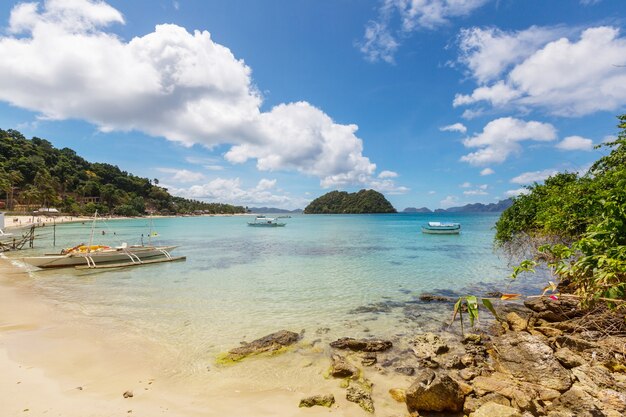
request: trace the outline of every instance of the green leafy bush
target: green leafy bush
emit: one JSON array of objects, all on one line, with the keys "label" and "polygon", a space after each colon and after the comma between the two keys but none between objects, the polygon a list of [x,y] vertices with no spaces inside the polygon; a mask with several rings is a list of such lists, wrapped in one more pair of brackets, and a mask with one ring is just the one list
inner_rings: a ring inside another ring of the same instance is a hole
[{"label": "green leafy bush", "polygon": [[[536,246],[534,258],[547,264],[559,280],[562,288],[566,288],[579,297],[581,305],[588,306],[600,299],[610,300],[626,300],[626,115],[622,115],[618,126],[621,130],[616,140],[599,146],[611,148],[611,152],[594,163],[587,174],[582,177],[569,173],[555,175],[541,185],[535,184],[529,188],[529,193],[515,199],[514,204],[504,212],[496,225],[496,243],[504,247],[522,235],[538,241],[548,236],[559,236],[563,242]],[[525,261],[513,271],[515,275],[529,266],[531,261]]]}]

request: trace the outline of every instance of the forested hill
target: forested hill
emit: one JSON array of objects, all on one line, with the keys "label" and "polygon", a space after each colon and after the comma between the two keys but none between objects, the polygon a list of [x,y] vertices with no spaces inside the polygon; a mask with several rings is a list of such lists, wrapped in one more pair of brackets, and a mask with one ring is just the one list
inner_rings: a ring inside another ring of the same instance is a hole
[{"label": "forested hill", "polygon": [[96,209],[99,213],[132,216],[142,215],[147,212],[166,214],[181,214],[202,211],[209,213],[244,213],[246,208],[226,204],[208,203],[171,196],[165,188],[159,186],[157,179],[152,180],[136,176],[121,170],[117,166],[104,163],[90,163],[68,148],[57,149],[49,141],[35,137],[29,140],[16,130],[0,130],[0,198],[6,209],[17,211],[28,211],[40,207],[54,207],[65,213],[92,215]]},{"label": "forested hill", "polygon": [[353,214],[376,213],[395,213],[396,211],[389,201],[380,193],[373,190],[362,190],[356,193],[351,193],[336,191],[330,192],[312,201],[304,210],[304,214]]}]

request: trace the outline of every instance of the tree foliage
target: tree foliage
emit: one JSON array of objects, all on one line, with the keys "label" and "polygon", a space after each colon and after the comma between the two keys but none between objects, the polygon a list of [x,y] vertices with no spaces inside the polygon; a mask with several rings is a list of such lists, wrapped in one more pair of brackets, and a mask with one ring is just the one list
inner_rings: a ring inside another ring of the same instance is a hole
[{"label": "tree foliage", "polygon": [[29,140],[16,130],[0,130],[0,198],[4,197],[6,209],[13,210],[17,204],[28,208],[43,207],[56,207],[67,213],[92,215],[95,210],[104,213],[132,216],[143,215],[147,210],[162,213],[191,213],[199,211],[210,213],[241,213],[246,211],[243,207],[217,203],[208,203],[171,196],[166,189],[158,185],[158,181],[139,177],[124,171],[114,165],[103,163],[90,163],[68,148],[57,149],[47,140],[35,137]]},{"label": "tree foliage", "polygon": [[304,214],[352,214],[375,213],[395,213],[396,211],[389,201],[385,198],[383,194],[373,190],[364,190],[354,193],[349,193],[341,191],[333,191],[319,197],[311,202],[304,210]]},{"label": "tree foliage", "polygon": [[534,254],[536,260],[546,262],[560,280],[562,287],[566,285],[575,294],[579,296],[582,304],[588,305],[601,298],[612,300],[626,300],[626,114],[618,117],[620,131],[616,140],[597,147],[611,149],[610,153],[602,157],[594,163],[587,174],[581,177],[572,173],[558,174],[548,179],[543,185],[535,184],[528,188],[529,193],[516,198],[513,205],[503,213],[496,225],[496,244],[505,245],[523,233],[534,239],[540,239],[550,234],[564,238],[563,243],[540,245]]}]

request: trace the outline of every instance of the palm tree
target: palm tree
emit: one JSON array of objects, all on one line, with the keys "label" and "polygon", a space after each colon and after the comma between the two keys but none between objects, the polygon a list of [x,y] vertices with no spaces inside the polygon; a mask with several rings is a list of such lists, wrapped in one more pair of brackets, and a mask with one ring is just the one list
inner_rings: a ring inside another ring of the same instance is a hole
[{"label": "palm tree", "polygon": [[21,183],[24,179],[24,178],[21,172],[16,170],[14,170],[8,173],[9,187],[10,195],[10,199],[7,205],[8,210],[13,210],[14,206],[14,191],[16,187],[15,184]]}]

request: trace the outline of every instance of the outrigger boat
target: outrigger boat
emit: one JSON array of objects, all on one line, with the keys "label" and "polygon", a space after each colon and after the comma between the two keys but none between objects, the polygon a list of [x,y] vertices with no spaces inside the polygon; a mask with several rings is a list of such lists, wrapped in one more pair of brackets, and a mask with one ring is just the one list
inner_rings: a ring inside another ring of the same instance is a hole
[{"label": "outrigger boat", "polygon": [[283,227],[287,224],[286,223],[277,221],[276,218],[271,218],[263,216],[257,216],[254,221],[248,223],[249,226],[258,227]]},{"label": "outrigger boat", "polygon": [[83,267],[90,268],[128,266],[139,265],[147,263],[164,262],[184,259],[184,257],[172,257],[169,252],[178,246],[128,246],[124,244],[118,247],[112,247],[101,245],[94,245],[88,246],[81,244],[71,248],[62,250],[60,254],[47,254],[42,256],[32,257],[24,257],[23,261],[36,267],[43,268],[75,267],[79,268]]},{"label": "outrigger boat", "polygon": [[[168,253],[178,247],[177,246],[129,245],[125,242],[116,247],[92,244],[97,212],[92,227],[91,236],[89,246],[82,243],[71,248],[63,249],[60,254],[46,254],[42,256],[26,257],[22,258],[24,262],[39,268],[51,268],[74,267],[78,269],[97,268],[109,268],[135,266],[153,263],[177,261],[187,259],[183,256],[173,257]],[[157,236],[152,231],[149,236]]]},{"label": "outrigger boat", "polygon": [[459,234],[461,229],[460,223],[455,223],[433,222],[428,222],[427,225],[422,226],[422,232],[428,234]]}]

